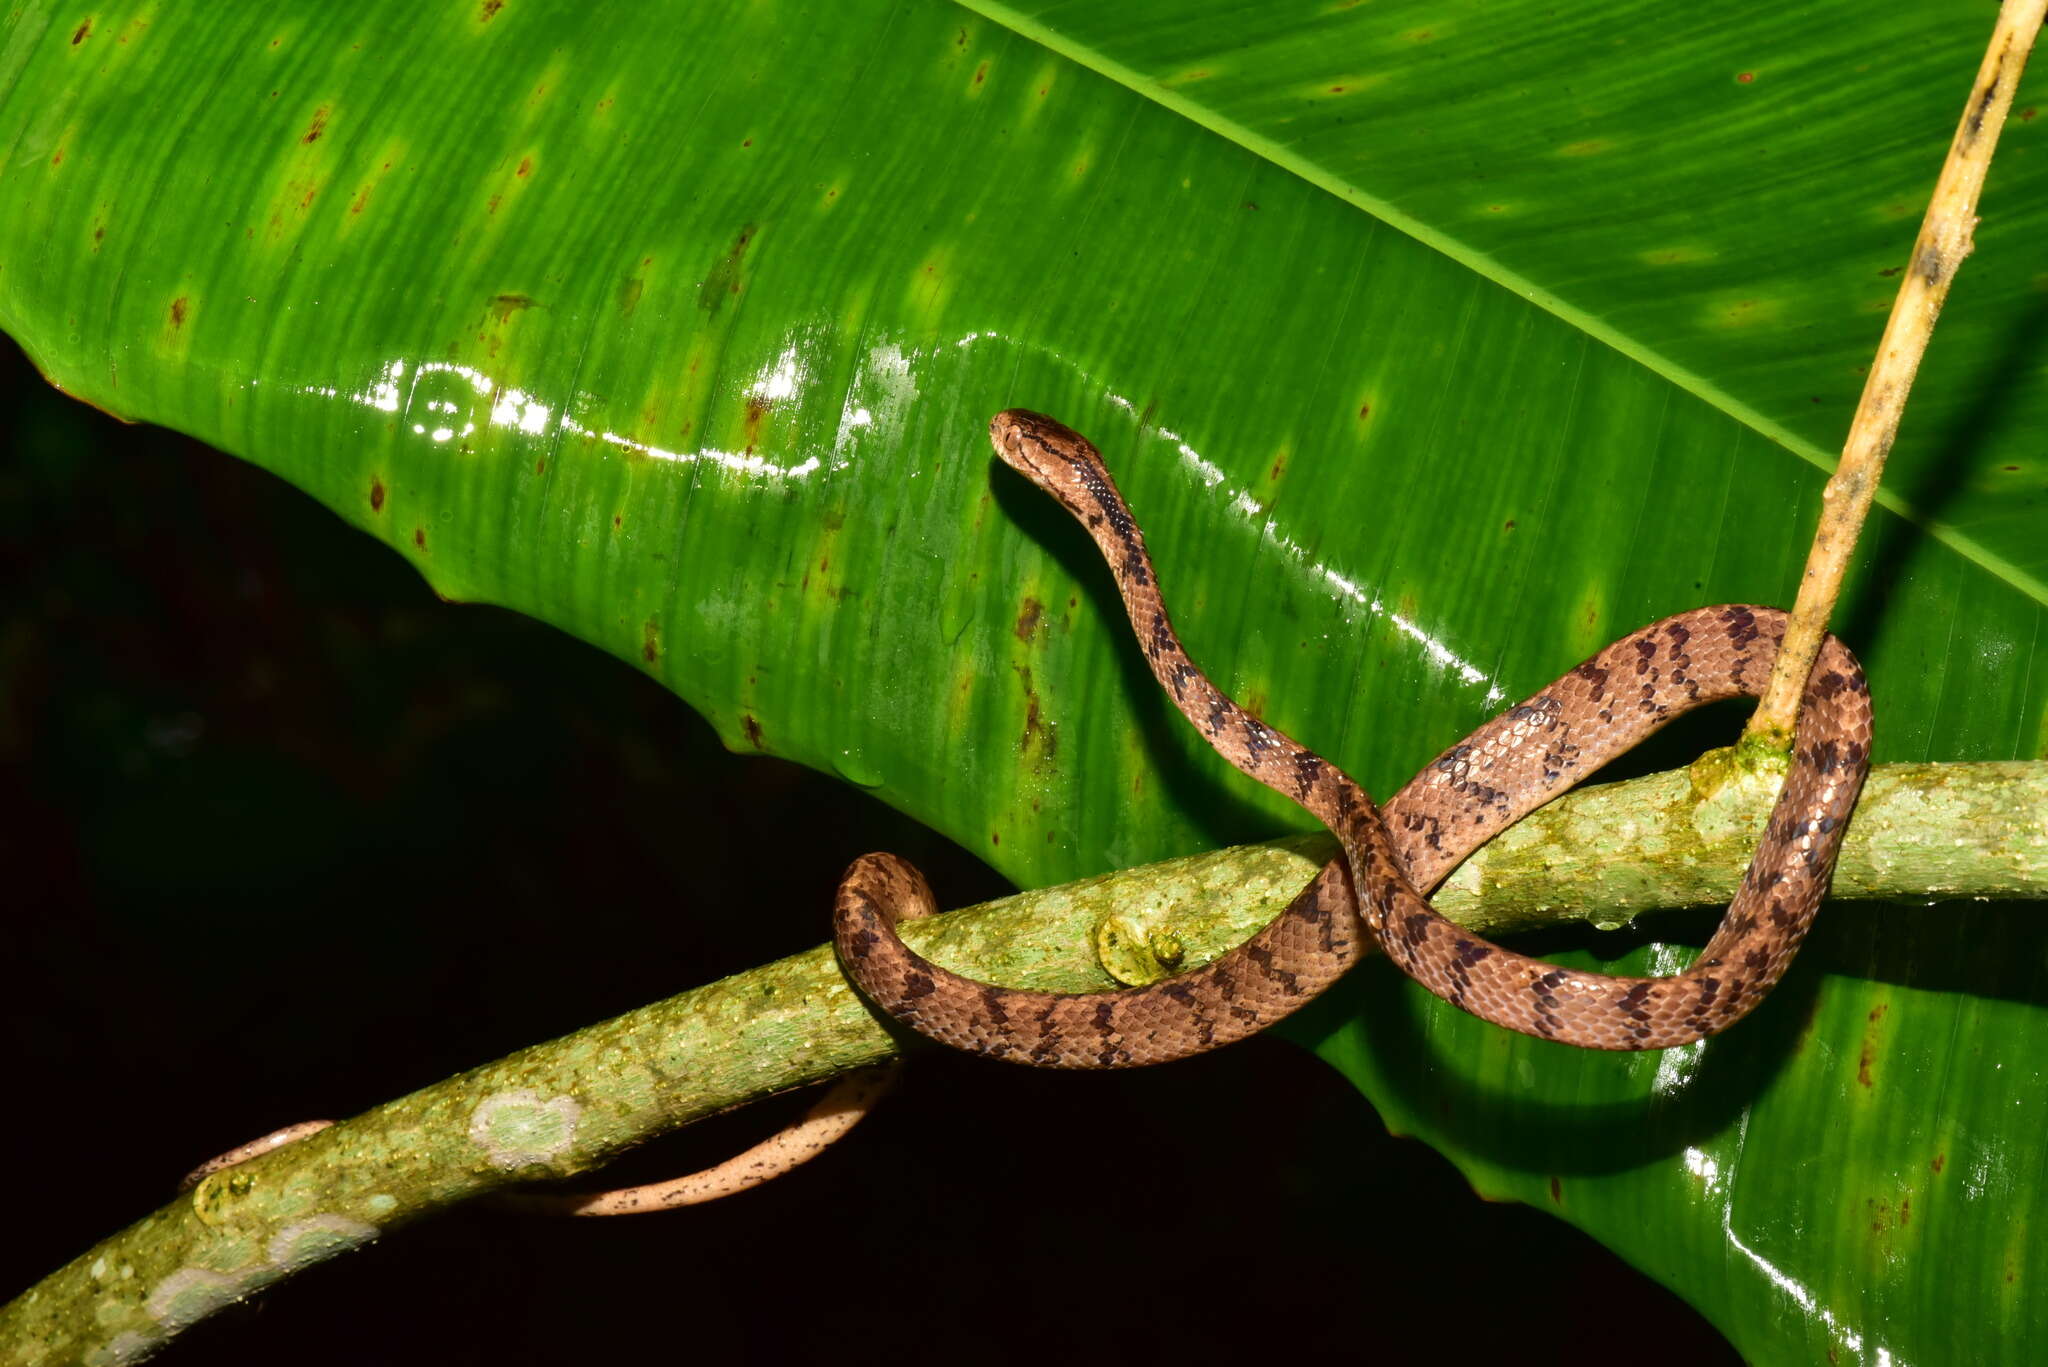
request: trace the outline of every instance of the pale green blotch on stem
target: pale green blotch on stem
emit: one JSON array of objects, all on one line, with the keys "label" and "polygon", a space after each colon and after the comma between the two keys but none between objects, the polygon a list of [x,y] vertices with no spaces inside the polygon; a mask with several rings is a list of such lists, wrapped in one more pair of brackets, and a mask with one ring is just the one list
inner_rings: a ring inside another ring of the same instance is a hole
[{"label": "pale green blotch on stem", "polygon": [[271,1238],[266,1247],[270,1261],[279,1267],[297,1270],[373,1241],[380,1233],[375,1226],[332,1213],[317,1215],[288,1225]]},{"label": "pale green blotch on stem", "polygon": [[581,1108],[573,1099],[562,1095],[546,1101],[533,1089],[519,1089],[486,1097],[474,1110],[468,1132],[470,1140],[484,1150],[492,1167],[509,1170],[535,1164],[548,1164],[569,1150],[573,1143]]},{"label": "pale green blotch on stem", "polygon": [[106,1344],[88,1350],[82,1359],[87,1367],[122,1367],[145,1360],[159,1351],[167,1340],[167,1335],[123,1331]]},{"label": "pale green blotch on stem", "polygon": [[145,1309],[151,1318],[173,1335],[249,1294],[261,1282],[263,1269],[258,1263],[231,1275],[199,1267],[185,1267],[167,1276],[152,1292],[145,1303]]},{"label": "pale green blotch on stem", "polygon": [[1746,738],[1735,746],[1707,751],[1687,769],[1693,798],[1692,827],[1701,840],[1708,845],[1755,835],[1754,812],[1758,802],[1767,807],[1774,801],[1790,768],[1789,751]]}]

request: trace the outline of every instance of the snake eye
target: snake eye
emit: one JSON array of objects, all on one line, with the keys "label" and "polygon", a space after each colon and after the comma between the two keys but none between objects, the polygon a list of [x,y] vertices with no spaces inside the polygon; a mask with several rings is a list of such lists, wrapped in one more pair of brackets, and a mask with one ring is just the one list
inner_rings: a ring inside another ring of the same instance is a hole
[{"label": "snake eye", "polygon": [[1027,476],[1032,474],[1028,437],[1032,429],[1031,418],[1035,416],[1012,408],[999,413],[992,418],[989,425],[990,438],[996,452],[1003,462]]}]

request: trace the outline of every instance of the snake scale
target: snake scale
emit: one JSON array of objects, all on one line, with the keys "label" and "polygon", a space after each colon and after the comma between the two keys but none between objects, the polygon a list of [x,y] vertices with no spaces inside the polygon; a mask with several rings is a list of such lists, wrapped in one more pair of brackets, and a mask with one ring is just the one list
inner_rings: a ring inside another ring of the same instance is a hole
[{"label": "snake scale", "polygon": [[1648,1050],[1688,1043],[1729,1027],[1751,1010],[1784,973],[1817,911],[1868,763],[1872,720],[1867,682],[1853,654],[1830,635],[1805,685],[1789,773],[1749,867],[1715,934],[1687,971],[1665,979],[1612,976],[1565,969],[1491,944],[1436,915],[1423,896],[1474,848],[1684,712],[1707,703],[1761,692],[1785,627],[1784,613],[1759,606],[1708,606],[1671,616],[1624,637],[1444,752],[1381,811],[1342,770],[1241,709],[1187,658],[1170,624],[1141,532],[1096,449],[1078,433],[1045,416],[1013,408],[990,421],[996,453],[1081,522],[1108,562],[1150,668],[1177,708],[1237,769],[1298,803],[1337,835],[1342,851],[1276,919],[1247,942],[1204,967],[1140,989],[1066,995],[1000,988],[944,970],[910,950],[893,928],[899,918],[930,913],[933,899],[917,870],[891,855],[866,855],[849,869],[835,901],[835,945],[848,976],[880,1010],[933,1039],[978,1054],[1042,1067],[1105,1068],[1169,1062],[1249,1036],[1300,1008],[1375,946],[1436,995],[1485,1020],[1530,1035],[1597,1050]]}]

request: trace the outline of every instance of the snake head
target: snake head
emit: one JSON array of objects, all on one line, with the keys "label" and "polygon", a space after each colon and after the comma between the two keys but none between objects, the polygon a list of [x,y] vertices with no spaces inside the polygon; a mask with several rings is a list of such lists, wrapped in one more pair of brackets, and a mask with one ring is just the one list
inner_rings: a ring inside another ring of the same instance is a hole
[{"label": "snake head", "polygon": [[989,419],[989,441],[1003,462],[1057,499],[1073,479],[1073,453],[1094,450],[1081,435],[1063,422],[1027,408],[1007,408]]},{"label": "snake head", "polygon": [[1098,450],[1086,438],[1053,418],[1027,410],[1011,408],[996,415],[990,423],[991,440],[1000,458],[1062,504],[1103,546],[1119,576],[1134,575],[1139,582],[1149,582],[1150,571],[1144,555],[1142,537]]}]

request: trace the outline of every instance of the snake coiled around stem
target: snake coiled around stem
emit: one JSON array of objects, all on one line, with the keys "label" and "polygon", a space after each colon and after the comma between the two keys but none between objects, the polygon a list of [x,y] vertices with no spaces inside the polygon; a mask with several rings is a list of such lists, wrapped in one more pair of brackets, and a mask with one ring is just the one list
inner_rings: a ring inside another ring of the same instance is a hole
[{"label": "snake coiled around stem", "polygon": [[[1197,1054],[1255,1034],[1302,1007],[1375,947],[1438,996],[1481,1018],[1529,1035],[1600,1050],[1648,1050],[1689,1043],[1740,1021],[1783,975],[1818,910],[1868,765],[1872,714],[1863,670],[1844,645],[1828,636],[1806,683],[1789,773],[1739,890],[1711,941],[1686,972],[1667,978],[1620,977],[1567,970],[1490,944],[1438,916],[1423,899],[1470,851],[1689,709],[1762,691],[1786,624],[1783,612],[1749,605],[1699,608],[1653,623],[1622,639],[1448,749],[1380,809],[1342,770],[1236,706],[1186,656],[1170,624],[1141,532],[1094,446],[1053,418],[1007,409],[989,424],[998,456],[1060,502],[1086,529],[1108,561],[1150,667],[1178,709],[1235,767],[1302,805],[1336,834],[1343,851],[1258,935],[1204,967],[1142,988],[1078,994],[1025,991],[981,983],[933,965],[902,942],[895,925],[937,910],[923,876],[895,855],[864,855],[845,874],[835,902],[835,946],[848,976],[883,1012],[931,1038],[971,1052],[1042,1067],[1099,1068],[1151,1065]],[[523,1207],[561,1214],[610,1215],[689,1205],[759,1184],[819,1153],[866,1113],[894,1073],[870,1070],[845,1077],[802,1121],[719,1167],[662,1183],[588,1195],[522,1195]],[[185,1179],[188,1187],[332,1124],[314,1120],[284,1128],[209,1160]]]},{"label": "snake coiled around stem", "polygon": [[1053,497],[1083,525],[1108,562],[1150,669],[1181,713],[1238,769],[1295,801],[1333,831],[1343,850],[1274,921],[1245,943],[1202,968],[1145,987],[1080,995],[997,988],[939,968],[909,949],[893,929],[897,919],[931,912],[933,898],[915,869],[891,855],[867,855],[850,868],[835,902],[835,944],[847,974],[880,1010],[930,1038],[972,1052],[1039,1067],[1096,1068],[1148,1065],[1189,1056],[1252,1035],[1305,1005],[1373,947],[1438,996],[1485,1020],[1530,1035],[1591,1049],[1642,1050],[1685,1044],[1728,1028],[1757,1005],[1785,971],[1818,910],[1870,758],[1871,708],[1863,670],[1842,642],[1828,636],[1805,687],[1789,773],[1740,887],[1708,945],[1684,973],[1656,979],[1568,970],[1494,945],[1436,915],[1424,896],[1473,849],[1689,709],[1762,691],[1786,623],[1777,609],[1736,605],[1699,608],[1657,621],[1616,642],[1444,752],[1380,811],[1359,785],[1328,761],[1242,710],[1187,658],[1171,625],[1140,530],[1095,447],[1045,415],[1009,409],[991,420],[990,436],[999,457]]}]

